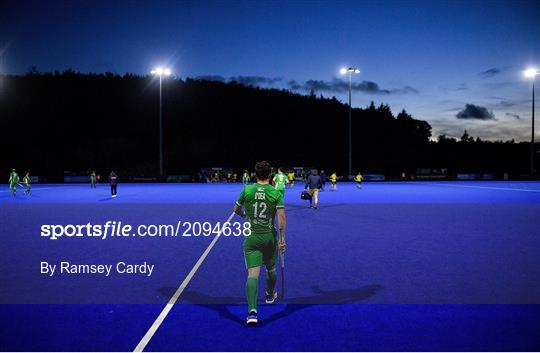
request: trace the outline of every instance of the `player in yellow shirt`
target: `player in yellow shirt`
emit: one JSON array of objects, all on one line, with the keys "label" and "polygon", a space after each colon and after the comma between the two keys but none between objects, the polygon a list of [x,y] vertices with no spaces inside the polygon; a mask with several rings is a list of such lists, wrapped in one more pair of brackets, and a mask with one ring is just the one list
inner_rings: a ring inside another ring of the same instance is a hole
[{"label": "player in yellow shirt", "polygon": [[287,176],[288,176],[288,184],[290,188],[293,188],[295,180],[295,175],[294,171],[290,171]]},{"label": "player in yellow shirt", "polygon": [[32,194],[31,193],[31,182],[29,172],[26,172],[23,178],[23,184],[27,185],[26,186],[25,194],[28,195]]},{"label": "player in yellow shirt", "polygon": [[331,184],[331,190],[337,190],[337,176],[336,172],[333,172],[330,177]]},{"label": "player in yellow shirt", "polygon": [[357,188],[361,189],[361,184],[363,177],[361,173],[359,171],[358,173],[355,178],[355,179],[357,183]]}]

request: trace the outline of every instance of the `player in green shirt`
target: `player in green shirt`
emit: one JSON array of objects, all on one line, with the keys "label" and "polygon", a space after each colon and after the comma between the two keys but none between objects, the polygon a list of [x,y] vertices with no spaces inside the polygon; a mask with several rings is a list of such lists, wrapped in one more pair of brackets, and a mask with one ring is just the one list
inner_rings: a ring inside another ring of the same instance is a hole
[{"label": "player in green shirt", "polygon": [[243,175],[242,177],[242,181],[244,185],[248,185],[251,179],[250,175],[247,170],[245,170]]},{"label": "player in green shirt", "polygon": [[15,169],[12,169],[12,172],[10,173],[9,182],[10,188],[12,192],[13,196],[16,196],[17,186],[19,182],[19,177]]},{"label": "player in green shirt", "polygon": [[90,175],[91,183],[91,188],[96,188],[96,175],[95,171],[92,171]]},{"label": "player in green shirt", "polygon": [[24,177],[23,178],[23,184],[27,185],[26,186],[25,194],[28,195],[30,195],[31,191],[31,187],[30,180],[29,172],[26,172]]},{"label": "player in green shirt", "polygon": [[278,173],[274,176],[273,181],[275,189],[279,191],[282,195],[284,198],[285,192],[285,186],[290,182],[287,180],[287,176],[283,173],[282,168],[278,168]]},{"label": "player in green shirt", "polygon": [[[258,282],[260,271],[260,266],[264,264],[266,268],[266,303],[273,304],[278,295],[275,290],[276,276],[276,264],[279,251],[285,252],[285,234],[286,220],[282,194],[269,184],[269,180],[272,168],[268,162],[262,161],[255,164],[256,183],[245,187],[239,196],[234,208],[234,212],[242,217],[246,217],[251,226],[251,234],[244,239],[243,248],[245,262],[248,272],[246,287],[246,293],[248,304],[248,316],[246,321],[250,325],[258,323],[257,308]],[[279,220],[279,241],[278,241],[274,223],[276,212]]]}]

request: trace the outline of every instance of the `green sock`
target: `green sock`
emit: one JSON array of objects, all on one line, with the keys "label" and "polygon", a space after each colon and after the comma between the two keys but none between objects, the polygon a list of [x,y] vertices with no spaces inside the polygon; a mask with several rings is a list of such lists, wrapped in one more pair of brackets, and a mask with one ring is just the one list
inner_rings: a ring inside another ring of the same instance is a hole
[{"label": "green sock", "polygon": [[266,292],[269,294],[273,294],[275,289],[276,279],[276,270],[275,268],[266,272]]},{"label": "green sock", "polygon": [[248,276],[246,284],[246,295],[248,303],[248,312],[251,312],[253,310],[257,311],[257,307],[258,285],[258,279],[259,278],[255,277]]}]

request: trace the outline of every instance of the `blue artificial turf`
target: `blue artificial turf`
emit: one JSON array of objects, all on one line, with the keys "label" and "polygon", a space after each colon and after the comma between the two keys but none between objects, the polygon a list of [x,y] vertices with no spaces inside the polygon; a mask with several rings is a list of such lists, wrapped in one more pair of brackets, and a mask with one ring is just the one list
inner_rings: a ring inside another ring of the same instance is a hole
[{"label": "blue artificial turf", "polygon": [[[360,191],[348,183],[338,184],[338,190],[320,192],[320,209],[312,210],[298,197],[302,186],[287,191],[288,249],[286,257],[287,297],[280,305],[260,307],[261,326],[251,331],[242,325],[245,313],[244,284],[245,276],[240,237],[222,237],[148,346],[148,350],[341,350],[539,350],[540,322],[540,182],[405,182],[401,183],[365,183]],[[178,220],[224,222],[242,186],[238,184],[119,184],[119,198],[111,199],[106,184],[93,190],[87,185],[34,185],[32,196],[18,195],[14,199],[6,189],[0,191],[0,223],[2,227],[0,307],[1,326],[0,343],[1,350],[132,350],[212,239],[203,237],[101,239],[81,238],[52,240],[39,237],[41,224],[80,224],[119,221],[129,224],[175,224]],[[39,273],[39,261],[66,261],[86,263],[151,262],[156,268],[152,277],[117,275],[107,278],[100,275],[48,277]],[[262,279],[260,297],[264,294]]]}]

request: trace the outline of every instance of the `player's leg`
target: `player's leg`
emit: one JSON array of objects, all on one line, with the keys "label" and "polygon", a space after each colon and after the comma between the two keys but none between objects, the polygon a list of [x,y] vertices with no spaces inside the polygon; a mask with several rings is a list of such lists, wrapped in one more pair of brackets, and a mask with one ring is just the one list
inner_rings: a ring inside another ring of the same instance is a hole
[{"label": "player's leg", "polygon": [[318,205],[318,195],[319,191],[316,187],[315,189],[313,189],[314,206],[315,209],[317,209]]},{"label": "player's leg", "polygon": [[12,184],[10,185],[13,196],[16,196],[17,186],[17,184]]},{"label": "player's leg", "polygon": [[313,189],[309,189],[308,193],[310,197],[309,200],[309,207],[312,208],[313,206]]},{"label": "player's leg", "polygon": [[260,266],[248,268],[248,275],[246,283],[246,296],[248,303],[248,314],[257,314],[257,307],[258,287],[258,283],[260,272]]},{"label": "player's leg", "polygon": [[257,307],[258,285],[260,270],[263,260],[263,255],[259,248],[259,240],[257,235],[252,234],[244,240],[243,248],[245,261],[248,273],[245,288],[248,305],[248,316],[246,320],[248,324],[257,324]]},{"label": "player's leg", "polygon": [[268,245],[267,249],[263,253],[263,260],[266,270],[266,298],[265,302],[269,304],[274,303],[278,296],[277,292],[275,288],[277,278],[276,271],[276,266],[278,254],[278,241],[275,235],[272,240]]}]

